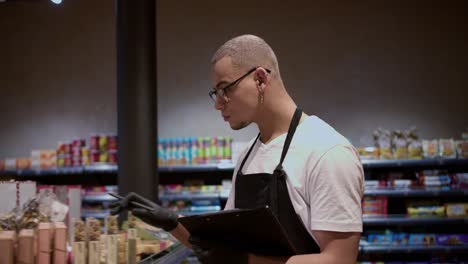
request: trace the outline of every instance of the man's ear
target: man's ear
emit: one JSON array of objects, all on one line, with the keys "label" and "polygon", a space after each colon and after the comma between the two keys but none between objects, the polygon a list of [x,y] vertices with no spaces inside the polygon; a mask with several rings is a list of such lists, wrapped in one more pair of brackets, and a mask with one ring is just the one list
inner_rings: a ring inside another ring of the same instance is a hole
[{"label": "man's ear", "polygon": [[268,74],[265,69],[261,68],[258,68],[255,72],[255,78],[257,87],[258,87],[262,92],[265,87],[268,81]]}]

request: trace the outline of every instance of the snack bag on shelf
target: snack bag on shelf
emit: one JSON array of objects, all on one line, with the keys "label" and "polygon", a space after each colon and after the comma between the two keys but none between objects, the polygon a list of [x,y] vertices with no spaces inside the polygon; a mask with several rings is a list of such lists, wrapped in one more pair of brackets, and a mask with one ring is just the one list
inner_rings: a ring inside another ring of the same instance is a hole
[{"label": "snack bag on shelf", "polygon": [[5,165],[4,169],[7,170],[16,170],[16,159],[12,158],[8,158],[4,160],[4,167]]},{"label": "snack bag on shelf", "polygon": [[466,234],[437,234],[436,237],[437,245],[461,245],[468,244],[468,235]]},{"label": "snack bag on shelf", "polygon": [[407,133],[408,147],[408,158],[411,159],[422,159],[423,157],[423,150],[422,143],[418,136],[416,132],[416,128],[411,128],[410,130],[405,133]]},{"label": "snack bag on shelf", "polygon": [[17,158],[16,161],[16,170],[26,170],[31,169],[31,159],[29,158]]},{"label": "snack bag on shelf", "polygon": [[423,149],[423,154],[424,158],[435,158],[437,157],[439,152],[438,149],[439,146],[438,141],[437,139],[433,140],[424,140],[422,141]]},{"label": "snack bag on shelf", "polygon": [[100,246],[101,228],[100,221],[94,218],[86,218],[86,226],[88,241],[88,264],[99,264],[100,262]]},{"label": "snack bag on shelf", "polygon": [[439,142],[439,149],[440,153],[438,154],[442,157],[447,158],[456,158],[456,156],[455,143],[453,139],[440,139]]},{"label": "snack bag on shelf", "polygon": [[87,257],[86,240],[86,232],[85,225],[83,221],[78,219],[74,219],[73,222],[73,234],[72,251],[73,263],[76,264],[85,264],[87,260],[86,255]]},{"label": "snack bag on shelf", "polygon": [[455,141],[457,156],[458,158],[463,159],[468,159],[468,140],[458,140],[456,141]]},{"label": "snack bag on shelf", "polygon": [[468,203],[448,203],[446,204],[445,205],[446,211],[446,215],[449,216],[468,216]]},{"label": "snack bag on shelf", "polygon": [[436,238],[435,234],[410,234],[409,237],[409,245],[418,245],[431,246],[436,244]]},{"label": "snack bag on shelf", "polygon": [[413,216],[445,216],[445,207],[442,205],[440,205],[440,202],[436,200],[417,200],[413,201],[408,201],[406,202],[407,210],[408,215]]},{"label": "snack bag on shelf", "polygon": [[394,159],[408,159],[408,154],[407,139],[404,133],[400,131],[397,130],[392,132],[392,137],[393,155]]},{"label": "snack bag on shelf", "polygon": [[86,231],[85,224],[82,220],[78,219],[74,219],[73,224],[73,235],[74,233],[73,240],[75,242],[82,242],[86,241]]},{"label": "snack bag on shelf", "polygon": [[373,135],[374,135],[375,144],[379,149],[379,158],[382,159],[393,159],[392,147],[391,132],[387,130],[383,131],[380,127],[378,130],[374,131]]},{"label": "snack bag on shelf", "polygon": [[387,213],[387,207],[388,201],[387,197],[364,197],[362,208],[363,215],[369,216],[370,215],[386,215]]},{"label": "snack bag on shelf", "polygon": [[366,147],[364,148],[360,147],[362,148],[357,148],[358,153],[362,161],[363,160],[371,160],[378,159],[378,148],[374,147]]}]

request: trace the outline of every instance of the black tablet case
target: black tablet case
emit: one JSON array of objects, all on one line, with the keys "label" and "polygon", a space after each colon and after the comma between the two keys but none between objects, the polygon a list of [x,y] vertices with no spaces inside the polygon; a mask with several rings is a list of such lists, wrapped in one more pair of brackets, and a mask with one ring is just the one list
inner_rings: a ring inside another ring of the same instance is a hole
[{"label": "black tablet case", "polygon": [[184,217],[179,218],[179,222],[194,236],[204,239],[220,242],[255,254],[277,256],[290,256],[296,253],[284,230],[276,217],[268,207],[255,209],[245,209],[239,210],[237,209]]}]

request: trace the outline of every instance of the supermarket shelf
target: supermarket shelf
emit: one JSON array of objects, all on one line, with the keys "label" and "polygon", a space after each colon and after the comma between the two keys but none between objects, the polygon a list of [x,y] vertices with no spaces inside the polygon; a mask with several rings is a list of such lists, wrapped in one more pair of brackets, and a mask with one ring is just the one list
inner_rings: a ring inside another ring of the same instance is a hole
[{"label": "supermarket shelf", "polygon": [[109,202],[116,201],[117,199],[107,194],[103,194],[101,195],[87,195],[82,197],[82,201],[87,202]]},{"label": "supermarket shelf", "polygon": [[468,217],[442,217],[432,216],[424,217],[420,216],[418,217],[402,215],[389,215],[387,216],[363,216],[363,222],[364,226],[381,226],[385,225],[389,226],[394,225],[403,225],[407,226],[414,225],[436,225],[441,224],[445,225],[468,224]]},{"label": "supermarket shelf", "polygon": [[[433,168],[449,168],[453,167],[460,168],[464,168],[468,170],[468,159],[424,159],[422,160],[363,160],[362,162],[364,169],[381,169],[404,168],[422,168],[426,169]],[[80,174],[84,173],[89,174],[103,173],[112,174],[116,174],[118,170],[117,165],[103,164],[97,164],[88,166],[41,170],[12,170],[0,171],[0,175],[31,175],[35,176],[46,175],[69,174]],[[228,172],[232,172],[235,168],[234,164],[228,163],[220,163],[216,164],[183,165],[167,166],[160,166],[158,171],[162,173],[179,173],[210,172],[223,171]]]},{"label": "supermarket shelf", "polygon": [[84,172],[87,173],[91,174],[102,173],[116,174],[118,170],[118,166],[117,165],[103,164],[96,164],[98,165],[94,165],[84,166]]},{"label": "supermarket shelf", "polygon": [[445,168],[449,167],[456,168],[468,168],[468,159],[457,159],[453,158],[447,159],[438,158],[436,159],[408,160],[363,160],[362,163],[364,169],[381,169],[404,168],[422,168],[426,169],[433,168]]},{"label": "supermarket shelf", "polygon": [[158,171],[163,173],[166,172],[203,172],[224,171],[233,171],[234,169],[234,165],[229,163],[227,164],[208,164],[190,165],[186,165],[164,166],[160,166],[158,170]]},{"label": "supermarket shelf", "polygon": [[408,254],[415,253],[415,254],[420,253],[465,253],[468,251],[468,245],[462,245],[440,246],[418,246],[412,245],[396,246],[374,245],[364,245],[359,247],[362,254],[363,253],[386,254],[400,254],[404,253]]},{"label": "supermarket shelf", "polygon": [[219,199],[220,197],[219,193],[208,193],[204,194],[200,193],[201,194],[198,193],[194,194],[163,194],[159,196],[160,200],[170,201],[181,200],[185,200],[204,199]]},{"label": "supermarket shelf", "polygon": [[367,196],[377,196],[400,197],[429,197],[452,196],[464,196],[468,195],[468,189],[455,189],[448,187],[442,187],[438,188],[404,188],[400,189],[388,188],[383,188],[369,189],[365,190],[364,195]]}]

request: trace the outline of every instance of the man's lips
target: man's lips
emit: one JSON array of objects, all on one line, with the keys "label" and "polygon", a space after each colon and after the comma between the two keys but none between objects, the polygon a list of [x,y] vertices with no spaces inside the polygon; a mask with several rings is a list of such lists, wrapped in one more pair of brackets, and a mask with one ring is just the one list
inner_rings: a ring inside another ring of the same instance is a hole
[{"label": "man's lips", "polygon": [[224,115],[223,116],[224,121],[227,121],[228,120],[230,116]]}]

